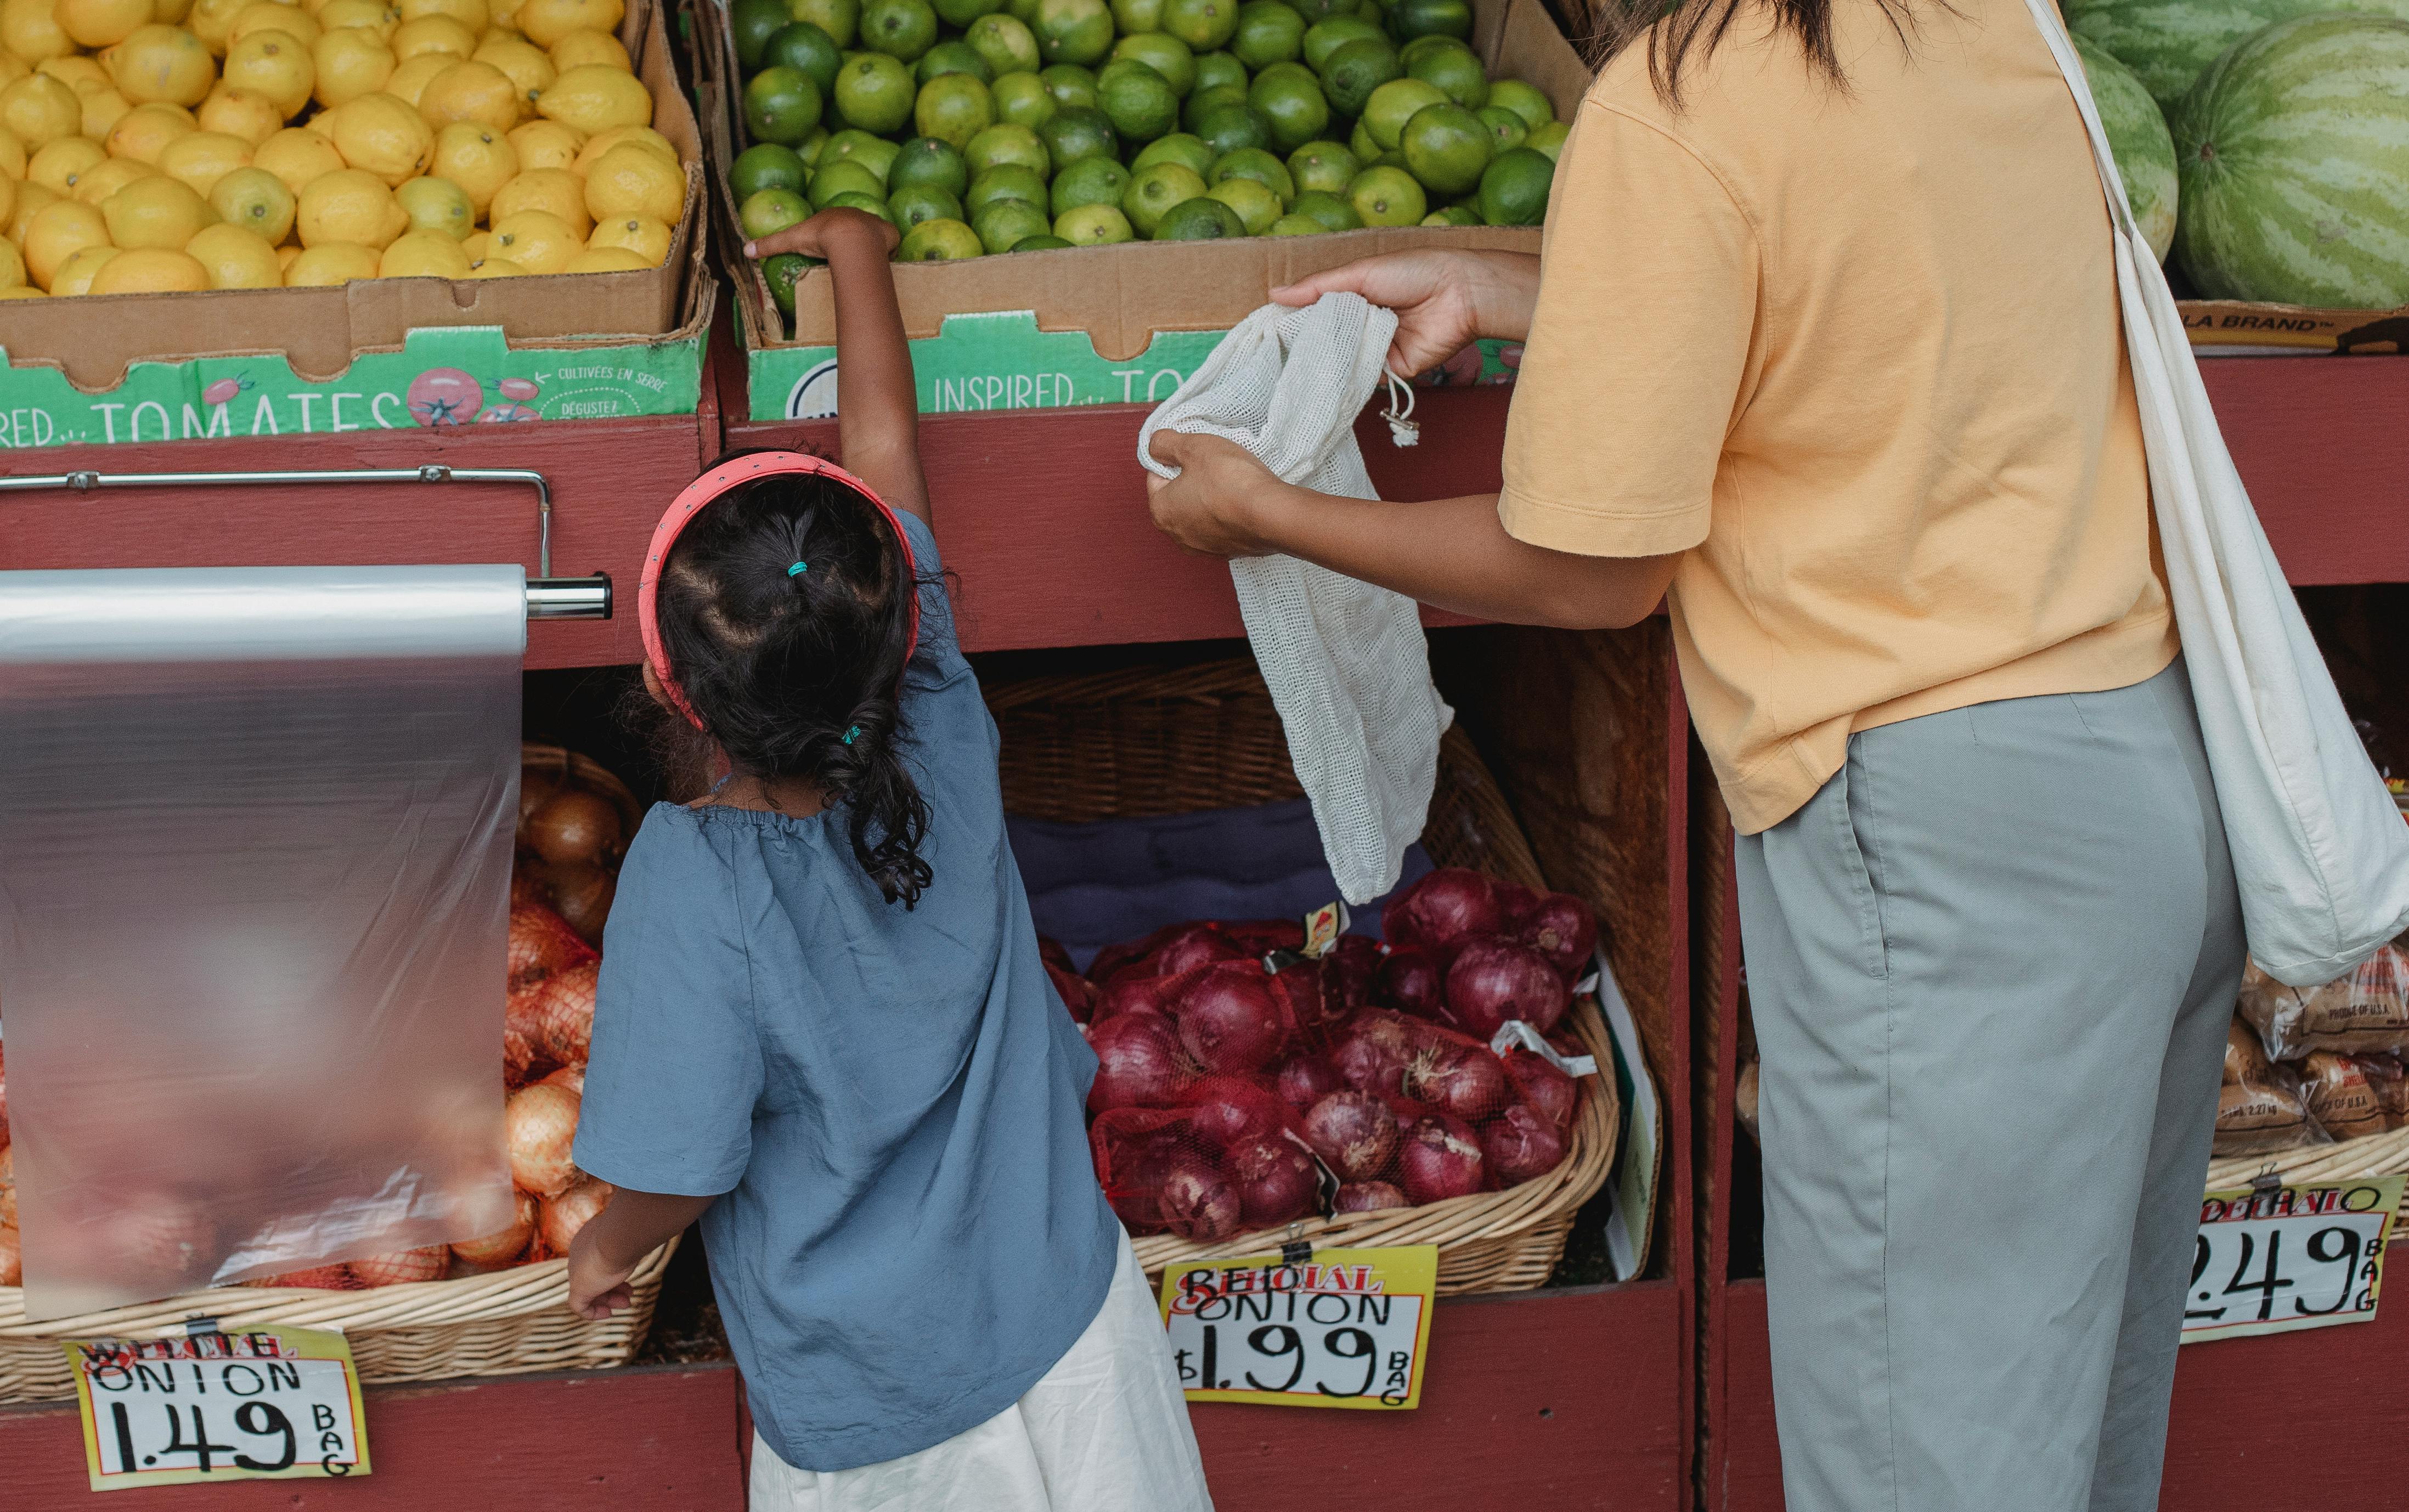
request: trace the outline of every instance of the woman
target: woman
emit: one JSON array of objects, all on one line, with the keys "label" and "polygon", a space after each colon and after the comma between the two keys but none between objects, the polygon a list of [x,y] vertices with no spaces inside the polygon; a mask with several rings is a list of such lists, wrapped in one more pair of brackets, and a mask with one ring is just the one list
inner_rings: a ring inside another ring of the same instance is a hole
[{"label": "woman", "polygon": [[1685,0],[1606,64],[1562,151],[1541,258],[1432,252],[1365,260],[1279,292],[1290,304],[1349,289],[1400,312],[1392,366],[1423,371],[1479,337],[1526,340],[1498,495],[1409,505],[1321,498],[1281,484],[1226,441],[1161,435],[1156,452],[1183,470],[1153,495],[1157,522],[1188,547],[1226,555],[1282,551],[1474,616],[1574,627],[1626,626],[1667,602],[1690,704],[1735,820],[1746,956],[1760,1046],[1772,1355],[1788,1505],[1796,1512],[2155,1508],[2170,1386],[2242,944],[2238,901],[2154,543],[2142,435],[2122,342],[2105,202],[2079,114],[2022,0]]}]

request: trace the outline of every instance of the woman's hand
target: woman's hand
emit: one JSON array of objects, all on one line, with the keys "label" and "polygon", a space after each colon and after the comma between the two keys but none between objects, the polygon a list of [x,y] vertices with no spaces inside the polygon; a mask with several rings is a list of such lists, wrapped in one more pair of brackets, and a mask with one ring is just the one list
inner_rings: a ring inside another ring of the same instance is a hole
[{"label": "woman's hand", "polygon": [[830,262],[840,251],[867,250],[881,261],[889,257],[900,244],[901,234],[891,223],[859,210],[840,207],[821,211],[786,229],[744,243],[744,255],[757,260],[782,253],[797,253]]},{"label": "woman's hand", "polygon": [[569,1256],[570,1308],[583,1318],[598,1321],[632,1305],[632,1291],[629,1281],[634,1266],[619,1267],[604,1260],[599,1253],[600,1229],[599,1222],[589,1221],[572,1240]]},{"label": "woman's hand", "polygon": [[1395,252],[1360,260],[1270,291],[1274,301],[1294,307],[1307,306],[1325,294],[1346,290],[1396,312],[1399,323],[1389,356],[1390,368],[1406,380],[1436,367],[1479,338],[1526,340],[1537,295],[1539,258],[1527,254],[1454,251]]},{"label": "woman's hand", "polygon": [[1273,549],[1262,541],[1258,527],[1262,510],[1291,490],[1248,451],[1220,437],[1184,434],[1165,429],[1155,434],[1149,450],[1157,460],[1180,468],[1176,480],[1148,473],[1149,504],[1155,525],[1189,551],[1223,557],[1262,555]]}]

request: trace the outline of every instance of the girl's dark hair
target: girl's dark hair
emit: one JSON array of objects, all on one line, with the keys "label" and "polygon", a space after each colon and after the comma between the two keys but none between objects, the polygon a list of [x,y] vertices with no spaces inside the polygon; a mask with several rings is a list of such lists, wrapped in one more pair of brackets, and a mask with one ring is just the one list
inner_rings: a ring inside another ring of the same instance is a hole
[{"label": "girl's dark hair", "polygon": [[[1860,0],[1604,0],[1597,9],[1599,26],[1587,50],[1593,65],[1600,68],[1626,49],[1646,40],[1651,79],[1658,95],[1669,108],[1681,108],[1681,74],[1694,58],[1712,54],[1743,12],[1761,12],[1769,18],[1776,33],[1790,32],[1811,71],[1843,91],[1848,84],[1832,39],[1834,6]],[[1862,0],[1877,7],[1903,46],[1911,46],[1914,22],[1906,0]]]},{"label": "girl's dark hair", "polygon": [[[876,504],[829,477],[788,474],[751,480],[714,499],[684,528],[662,568],[656,599],[658,629],[672,675],[705,727],[699,732],[678,712],[647,702],[654,738],[676,786],[701,790],[714,747],[725,752],[732,771],[765,783],[801,778],[820,787],[829,805],[844,804],[854,856],[888,901],[914,905],[933,876],[920,852],[930,813],[902,756],[906,733],[899,698],[912,632],[911,596],[918,591],[895,530]],[[726,453],[714,467],[747,452]]]}]

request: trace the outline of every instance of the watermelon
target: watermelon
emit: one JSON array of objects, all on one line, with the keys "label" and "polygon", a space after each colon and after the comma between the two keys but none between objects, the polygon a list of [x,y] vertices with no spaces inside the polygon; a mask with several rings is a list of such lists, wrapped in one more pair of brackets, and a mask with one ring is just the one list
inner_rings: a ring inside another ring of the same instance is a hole
[{"label": "watermelon", "polygon": [[2361,13],[2409,20],[2409,0],[2064,0],[2063,11],[2070,32],[2091,41],[2135,71],[2163,109],[2171,116],[2200,74],[2226,49],[2272,23],[2313,13]]},{"label": "watermelon", "polygon": [[2204,295],[2346,309],[2389,309],[2409,303],[2409,22],[2329,13],[2270,25],[2225,52],[2202,74],[2171,122],[2181,186],[2176,252]]},{"label": "watermelon", "polygon": [[2093,43],[2078,36],[2074,40],[2135,221],[2160,263],[2166,259],[2177,224],[2178,184],[2173,141],[2162,111],[2134,73]]}]

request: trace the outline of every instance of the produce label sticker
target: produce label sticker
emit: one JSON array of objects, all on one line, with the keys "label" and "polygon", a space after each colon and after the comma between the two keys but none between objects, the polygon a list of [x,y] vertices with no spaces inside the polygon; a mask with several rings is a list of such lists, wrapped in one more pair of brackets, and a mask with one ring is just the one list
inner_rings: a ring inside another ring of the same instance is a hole
[{"label": "produce label sticker", "polygon": [[1282,1254],[1177,1263],[1164,1273],[1161,1303],[1177,1369],[1189,1401],[1386,1410],[1416,1408],[1423,1378],[1437,1261],[1436,1246],[1311,1250],[1299,1244]]},{"label": "produce label sticker", "polygon": [[2183,1342],[2252,1335],[2374,1320],[2380,1290],[2385,1251],[2405,1181],[2397,1175],[2215,1191],[2205,1194],[2185,1302]]},{"label": "produce label sticker", "polygon": [[142,1341],[105,1339],[67,1341],[63,1345],[74,1374],[91,1487],[95,1491],[135,1487],[264,1478],[320,1478],[362,1476],[370,1472],[358,1375],[347,1341],[337,1332],[283,1328],[234,1333],[197,1332],[189,1337]]}]

